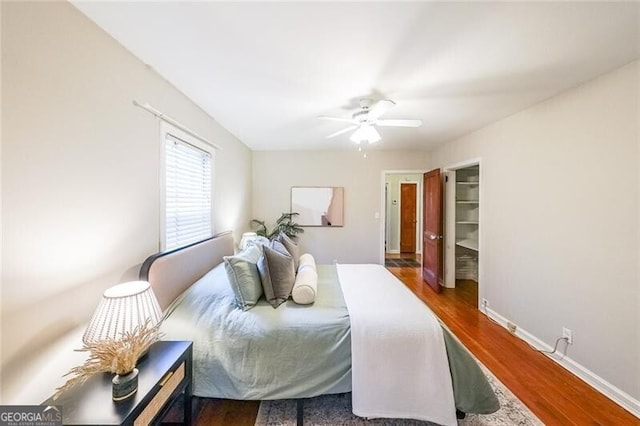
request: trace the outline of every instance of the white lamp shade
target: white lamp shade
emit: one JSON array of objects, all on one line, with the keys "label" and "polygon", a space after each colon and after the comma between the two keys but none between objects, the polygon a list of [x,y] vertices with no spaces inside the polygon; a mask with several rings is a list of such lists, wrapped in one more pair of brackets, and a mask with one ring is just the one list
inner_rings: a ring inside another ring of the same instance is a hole
[{"label": "white lamp shade", "polygon": [[148,320],[151,327],[155,326],[162,318],[162,311],[149,283],[145,281],[134,281],[117,285],[106,290],[82,338],[85,343],[109,339],[119,340],[125,332],[131,332],[138,326],[142,325]]},{"label": "white lamp shade", "polygon": [[362,142],[374,143],[380,141],[381,137],[374,127],[368,124],[361,124],[355,132],[351,135],[350,140],[358,144]]},{"label": "white lamp shade", "polygon": [[249,242],[253,241],[259,238],[258,237],[256,233],[257,232],[244,232],[242,236],[239,246],[239,250],[243,250],[248,246]]}]

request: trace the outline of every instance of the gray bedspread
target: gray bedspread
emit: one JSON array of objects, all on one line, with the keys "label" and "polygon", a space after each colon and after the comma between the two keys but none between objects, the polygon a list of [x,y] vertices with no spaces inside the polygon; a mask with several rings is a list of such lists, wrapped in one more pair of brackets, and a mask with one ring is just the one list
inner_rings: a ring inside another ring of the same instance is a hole
[{"label": "gray bedspread", "polygon": [[334,265],[318,265],[318,294],[313,305],[298,305],[290,300],[275,309],[263,299],[248,312],[238,309],[222,263],[216,267],[182,294],[167,310],[168,316],[162,328],[166,339],[194,341],[194,394],[198,396],[248,400],[260,400],[311,397],[323,394],[347,392],[351,390],[351,350],[349,317]]},{"label": "gray bedspread", "polygon": [[445,326],[442,326],[452,380],[456,409],[465,413],[489,414],[498,410],[500,405],[496,395],[488,382],[486,377],[475,360],[464,347]]},{"label": "gray bedspread", "polygon": [[[318,292],[314,305],[298,305],[290,300],[275,309],[263,299],[249,311],[238,310],[223,264],[220,264],[188,289],[169,306],[162,330],[167,340],[192,340],[194,345],[193,360],[193,391],[195,396],[248,400],[307,398],[323,394],[351,392],[351,340],[349,315],[334,265],[318,265]],[[476,362],[462,345],[443,327],[456,404],[456,408],[466,413],[491,413],[499,408],[497,398]]]}]

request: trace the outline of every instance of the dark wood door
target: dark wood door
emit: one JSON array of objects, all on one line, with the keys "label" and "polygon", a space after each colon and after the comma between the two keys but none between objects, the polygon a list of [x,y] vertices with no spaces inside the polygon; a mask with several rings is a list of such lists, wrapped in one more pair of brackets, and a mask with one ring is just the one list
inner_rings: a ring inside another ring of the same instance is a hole
[{"label": "dark wood door", "polygon": [[415,253],[416,243],[416,227],[417,223],[416,206],[417,184],[413,183],[400,183],[401,200],[400,223],[400,253]]},{"label": "dark wood door", "polygon": [[440,169],[436,169],[424,174],[423,192],[424,190],[423,205],[423,242],[422,254],[423,258],[422,267],[422,278],[437,292],[441,292],[440,281],[442,269],[443,240],[442,235],[442,187]]}]

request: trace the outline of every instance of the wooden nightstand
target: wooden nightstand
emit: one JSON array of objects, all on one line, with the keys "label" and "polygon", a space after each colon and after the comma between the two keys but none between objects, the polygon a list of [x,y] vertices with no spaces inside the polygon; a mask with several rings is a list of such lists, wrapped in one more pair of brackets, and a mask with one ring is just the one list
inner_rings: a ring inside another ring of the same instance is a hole
[{"label": "wooden nightstand", "polygon": [[98,374],[73,391],[67,392],[55,401],[49,399],[42,404],[48,405],[62,405],[63,423],[70,425],[124,425],[143,426],[159,423],[175,401],[184,395],[184,424],[191,425],[192,369],[192,343],[185,341],[161,341],[155,343],[138,363],[139,377],[139,385],[136,394],[124,401],[114,402],[111,397],[112,387],[112,374]]}]

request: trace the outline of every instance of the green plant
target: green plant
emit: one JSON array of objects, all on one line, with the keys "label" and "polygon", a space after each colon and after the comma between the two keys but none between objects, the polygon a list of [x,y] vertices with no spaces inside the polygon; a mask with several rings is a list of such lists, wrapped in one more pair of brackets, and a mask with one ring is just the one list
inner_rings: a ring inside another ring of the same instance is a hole
[{"label": "green plant", "polygon": [[281,233],[283,233],[289,237],[295,239],[299,233],[303,233],[304,229],[293,220],[294,217],[300,214],[292,211],[291,213],[284,213],[276,220],[274,228],[269,233],[269,231],[264,221],[256,219],[250,220],[251,227],[255,230],[258,235],[265,237],[271,240]]}]

